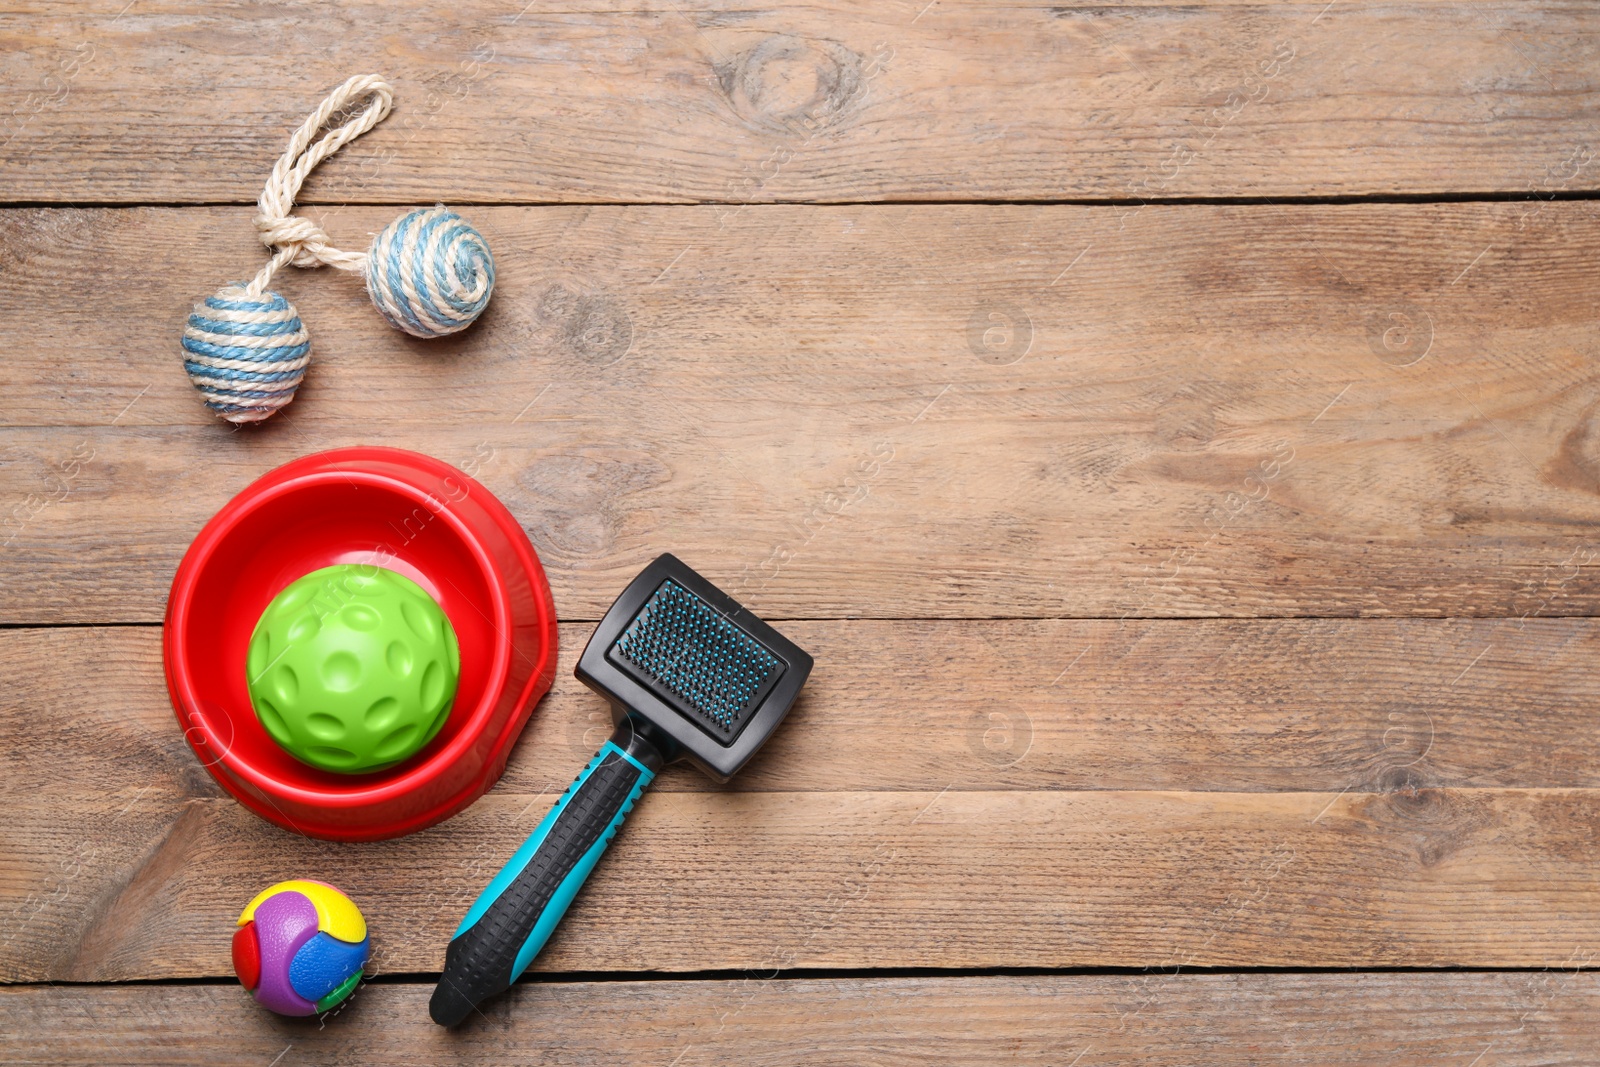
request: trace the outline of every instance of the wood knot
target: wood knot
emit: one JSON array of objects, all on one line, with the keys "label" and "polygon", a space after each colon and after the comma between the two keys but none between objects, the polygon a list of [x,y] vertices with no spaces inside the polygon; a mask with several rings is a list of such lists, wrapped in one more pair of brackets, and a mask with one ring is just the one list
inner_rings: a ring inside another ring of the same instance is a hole
[{"label": "wood knot", "polygon": [[1416,825],[1437,825],[1451,821],[1451,808],[1449,792],[1441,789],[1425,787],[1411,787],[1383,793],[1382,797],[1394,819]]},{"label": "wood knot", "polygon": [[649,454],[627,450],[586,449],[575,452],[542,456],[517,475],[518,488],[528,495],[527,513],[538,517],[530,530],[542,553],[557,559],[594,559],[612,552],[630,518],[638,511],[626,498],[668,482],[672,476],[666,466]]},{"label": "wood knot", "polygon": [[574,279],[564,279],[550,284],[538,295],[534,316],[551,334],[550,339],[557,348],[584,364],[596,368],[609,366],[621,360],[632,348],[635,334],[632,316],[626,305],[610,293]]},{"label": "wood knot", "polygon": [[1586,409],[1576,425],[1565,435],[1555,456],[1547,462],[1542,472],[1545,481],[1554,486],[1600,495],[1600,425],[1595,404]]},{"label": "wood knot", "polygon": [[1205,447],[1216,434],[1216,422],[1213,406],[1196,390],[1184,388],[1159,405],[1155,412],[1154,425],[1155,437],[1168,448],[1177,451],[1191,451]]},{"label": "wood knot", "polygon": [[1373,785],[1374,791],[1387,795],[1414,794],[1432,787],[1432,783],[1427,780],[1417,767],[1410,765],[1393,766],[1379,770],[1375,777]]},{"label": "wood knot", "polygon": [[713,66],[718,83],[737,115],[755,130],[788,134],[813,135],[838,124],[855,108],[866,82],[862,55],[836,42],[772,34],[748,50]]},{"label": "wood knot", "polygon": [[1399,841],[1410,845],[1423,868],[1435,866],[1466,845],[1475,832],[1488,824],[1490,817],[1480,802],[1466,794],[1442,788],[1418,787],[1373,795],[1361,805],[1361,813],[1379,829],[1388,831]]}]

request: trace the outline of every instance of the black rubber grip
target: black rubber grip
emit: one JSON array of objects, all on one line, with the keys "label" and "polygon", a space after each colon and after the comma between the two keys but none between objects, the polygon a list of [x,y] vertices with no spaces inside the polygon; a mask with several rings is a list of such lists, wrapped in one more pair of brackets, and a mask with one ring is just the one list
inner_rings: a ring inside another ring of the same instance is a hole
[{"label": "black rubber grip", "polygon": [[[610,841],[640,787],[653,777],[609,744],[574,782],[563,797],[542,840],[530,840],[507,867],[520,863],[529,845],[535,850],[519,873],[506,884],[473,925],[457,935],[448,946],[443,974],[429,1003],[430,1017],[443,1026],[454,1026],[464,1020],[480,1002],[509,988],[518,976],[516,960],[563,883],[597,843]],[[558,903],[563,910],[577,888],[573,885]],[[493,881],[485,892],[495,890]]]}]

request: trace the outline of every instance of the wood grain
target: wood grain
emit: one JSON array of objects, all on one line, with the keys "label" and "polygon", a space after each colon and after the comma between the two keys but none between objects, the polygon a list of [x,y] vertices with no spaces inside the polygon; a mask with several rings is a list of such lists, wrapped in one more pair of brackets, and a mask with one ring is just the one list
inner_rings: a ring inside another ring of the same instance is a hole
[{"label": "wood grain", "polygon": [[[1600,612],[1591,530],[1600,517],[1600,381],[1593,358],[1600,231],[1590,203],[1432,205],[1085,207],[863,205],[753,208],[721,227],[715,207],[482,208],[473,213],[498,251],[501,282],[485,320],[459,339],[426,345],[386,329],[353,278],[293,271],[283,281],[316,338],[318,361],[290,412],[256,431],[230,433],[205,413],[179,368],[175,335],[190,302],[259,261],[244,209],[9,211],[0,343],[16,382],[0,400],[5,549],[0,555],[0,621],[29,623],[159,621],[171,573],[191,537],[227,498],[270,467],[311,450],[360,441],[415,447],[472,470],[522,519],[548,568],[563,618],[594,619],[645,561],[670,547],[768,617],[1533,616]],[[388,221],[389,210],[364,207],[328,219],[332,233],[364,233]],[[58,279],[99,279],[93,305]]]},{"label": "wood grain", "polygon": [[0,1013],[11,1064],[230,1065],[259,1067],[286,1053],[293,1064],[395,1063],[450,1066],[468,1059],[507,1065],[790,1064],[941,1067],[1118,1063],[1155,1067],[1261,1067],[1345,1067],[1469,1063],[1476,1055],[1500,1067],[1551,1067],[1592,1063],[1592,1021],[1600,1007],[1600,981],[1578,961],[1546,972],[1497,974],[1130,975],[1126,976],[522,983],[457,1032],[445,1032],[426,1019],[427,984],[368,984],[325,1024],[273,1017],[231,986],[43,987],[0,991]]},{"label": "wood grain", "polygon": [[[676,767],[641,808],[540,966],[554,970],[696,970],[772,966],[1546,965],[1564,936],[1587,945],[1600,904],[1583,868],[1600,811],[1588,736],[1599,628],[1589,619],[1514,622],[1403,620],[968,622],[795,622],[786,627],[821,664],[799,708],[760,759],[728,789]],[[112,980],[226,974],[227,928],[248,888],[294,874],[324,877],[355,893],[379,929],[383,971],[428,971],[471,897],[540,817],[602,737],[603,707],[562,668],[495,791],[456,819],[411,839],[357,846],[308,841],[266,824],[226,798],[186,748],[164,697],[157,630],[142,627],[0,632],[0,656],[18,680],[0,704],[0,758],[7,823],[0,831],[0,975],[9,980]],[[568,664],[590,628],[567,625],[562,634]],[[1006,887],[979,907],[976,886]],[[1066,665],[1029,676],[1051,654]]]},{"label": "wood grain", "polygon": [[[1197,620],[924,622],[820,621],[784,623],[784,630],[815,656],[818,665],[790,719],[728,789],[739,792],[1004,790],[1135,790],[1374,793],[1423,788],[1600,788],[1600,769],[1593,757],[1593,708],[1600,690],[1600,623],[1585,618],[1526,622],[1462,620]],[[111,795],[169,804],[222,794],[184,742],[164,688],[157,629],[138,627],[0,631],[0,657],[13,678],[0,699],[0,797],[82,804]],[[528,795],[563,787],[611,732],[608,706],[574,679],[571,670],[592,626],[564,625],[556,687],[535,712],[496,791]],[[688,767],[673,767],[652,788],[703,793],[721,789]]]},{"label": "wood grain", "polygon": [[[1600,821],[1600,790],[1419,789],[1385,793],[990,792],[952,789],[938,792],[655,793],[639,805],[534,967],[553,972],[826,968],[1550,967],[1593,940],[1600,923],[1591,849]],[[8,915],[0,972],[9,981],[107,981],[227,975],[231,925],[252,893],[285,877],[311,877],[340,885],[361,905],[374,931],[375,968],[381,973],[438,972],[448,939],[478,891],[535,826],[555,797],[494,792],[443,826],[385,843],[351,844],[312,841],[266,823],[229,799],[151,800],[127,786],[90,801],[19,797],[9,804],[0,844],[9,859],[0,892],[0,912]]]},{"label": "wood grain", "polygon": [[[1584,1064],[1594,1062],[1600,785],[1591,714],[1600,686],[1600,375],[1598,371],[1600,8],[1545,2],[890,2],[752,6],[353,3],[121,0],[104,10],[35,4],[0,17],[0,203],[0,540],[0,983],[0,1039],[6,1063],[1016,1064]],[[494,792],[445,825],[395,842],[317,842],[261,821],[224,794],[188,751],[165,698],[157,626],[180,553],[222,502],[275,464],[352,442],[416,447],[472,472],[520,518],[548,568],[561,616],[562,668]],[[642,802],[529,977],[458,1034],[426,1021],[427,982],[461,913],[604,736],[605,708],[569,672],[594,619],[645,561],[670,548],[813,651],[820,665],[790,722],[747,773],[726,787],[674,767]],[[249,207],[287,134],[328,87],[368,69],[395,80],[396,114],[313,177],[303,198],[340,244],[358,248],[405,203],[461,203],[495,248],[500,288],[479,327],[431,346],[386,331],[353,278],[288,270],[279,280],[315,337],[317,365],[286,417],[234,434],[207,417],[180,372],[175,336],[191,303],[260,263]],[[373,923],[376,976],[333,1020],[297,1023],[262,1013],[229,978],[232,921],[252,892],[290,875],[346,887]]]},{"label": "wood grain", "polygon": [[1337,3],[1021,3],[819,2],[778,8],[594,3],[554,6],[474,0],[452,4],[172,2],[76,9],[40,4],[0,25],[0,186],[13,201],[252,202],[286,138],[324,93],[354,72],[382,71],[397,84],[396,114],[313,179],[306,195],[325,201],[765,201],[892,199],[1160,198],[1492,191],[1548,195],[1597,188],[1593,116],[1600,101],[1600,14],[1586,4]]}]

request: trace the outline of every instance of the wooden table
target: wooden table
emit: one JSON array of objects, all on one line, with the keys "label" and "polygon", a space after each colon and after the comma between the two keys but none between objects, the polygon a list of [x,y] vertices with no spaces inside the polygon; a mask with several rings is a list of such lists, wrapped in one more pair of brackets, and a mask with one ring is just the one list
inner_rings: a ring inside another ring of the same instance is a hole
[{"label": "wooden table", "polygon": [[[1,439],[0,696],[0,1060],[11,1063],[1077,1064],[1594,1064],[1600,1025],[1600,762],[1596,749],[1600,591],[1600,312],[1600,12],[1588,4],[1500,0],[1080,4],[820,1],[791,7],[458,0],[451,5],[107,1],[0,16]],[[296,455],[358,441],[413,447],[473,472],[520,518],[549,571],[562,623],[560,675],[493,791],[448,823],[395,842],[313,842],[265,823],[222,793],[185,744],[162,683],[159,625],[175,564],[204,521],[253,478]],[[792,718],[749,771],[725,789],[678,767],[642,802],[547,950],[521,985],[456,1034],[430,1024],[424,1005],[463,905],[531,829],[603,735],[604,703],[570,677],[576,651],[627,578],[670,549],[812,650],[818,667]],[[355,249],[406,205],[448,201],[488,235],[500,272],[490,311],[465,335],[424,345],[386,329],[352,276],[287,269],[278,280],[314,335],[317,361],[291,409],[237,433],[207,415],[182,373],[177,339],[192,302],[260,265],[251,206],[288,133],[332,85],[369,70],[396,83],[396,113],[311,178],[303,212]],[[256,889],[290,875],[329,879],[360,901],[374,929],[374,979],[329,1020],[278,1020],[255,1007],[230,974],[233,918]]]}]

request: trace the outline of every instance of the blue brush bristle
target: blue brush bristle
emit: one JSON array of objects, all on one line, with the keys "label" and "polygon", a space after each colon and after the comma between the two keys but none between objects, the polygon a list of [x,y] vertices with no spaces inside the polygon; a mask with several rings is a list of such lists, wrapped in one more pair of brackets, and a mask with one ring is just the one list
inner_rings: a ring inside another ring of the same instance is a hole
[{"label": "blue brush bristle", "polygon": [[614,645],[612,650],[699,716],[719,735],[733,735],[782,668],[781,660],[720,612],[670,579],[658,588]]}]

